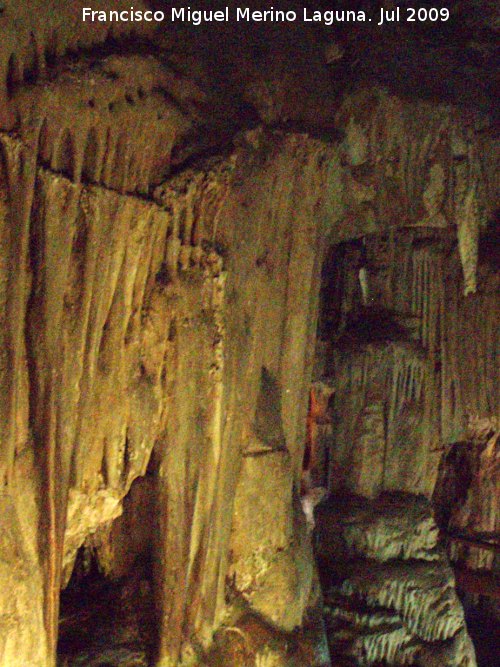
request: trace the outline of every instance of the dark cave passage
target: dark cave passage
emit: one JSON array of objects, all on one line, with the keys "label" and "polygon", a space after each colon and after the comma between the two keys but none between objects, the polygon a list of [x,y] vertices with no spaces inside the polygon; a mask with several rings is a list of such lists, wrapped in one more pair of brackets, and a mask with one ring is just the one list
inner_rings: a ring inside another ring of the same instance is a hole
[{"label": "dark cave passage", "polygon": [[75,568],[68,586],[61,592],[58,651],[58,667],[146,667],[151,664],[155,629],[151,578],[149,574],[151,566],[150,560],[142,559],[136,561],[131,572],[117,580],[111,580],[101,573],[96,557],[82,548],[78,554]]},{"label": "dark cave passage", "polygon": [[483,597],[467,599],[469,597],[458,588],[460,597],[464,606],[465,613],[468,630],[474,643],[478,667],[500,667],[500,658],[498,650],[498,622],[494,608],[494,604],[491,599]]},{"label": "dark cave passage", "polygon": [[153,663],[157,640],[157,619],[154,602],[153,551],[155,523],[154,477],[152,472],[155,462],[151,457],[146,475],[135,480],[123,501],[123,512],[111,523],[94,530],[85,544],[78,549],[74,563],[68,563],[71,573],[70,579],[61,592],[59,621],[58,664],[62,667],[146,667]]}]

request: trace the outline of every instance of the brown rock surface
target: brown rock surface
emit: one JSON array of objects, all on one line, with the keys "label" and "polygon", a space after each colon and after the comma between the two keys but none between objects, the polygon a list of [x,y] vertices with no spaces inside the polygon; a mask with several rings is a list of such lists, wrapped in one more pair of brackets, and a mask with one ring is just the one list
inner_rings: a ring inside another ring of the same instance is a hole
[{"label": "brown rock surface", "polygon": [[[0,634],[1,667],[52,667],[56,662],[62,588],[67,587],[68,599],[88,582],[80,571],[81,558],[90,558],[108,583],[92,588],[98,597],[124,590],[123,614],[113,612],[74,663],[182,665],[327,665],[311,541],[299,500],[309,392],[314,367],[324,366],[334,414],[315,462],[329,472],[329,490],[354,492],[373,499],[385,490],[432,496],[444,449],[465,437],[468,417],[497,420],[498,275],[492,254],[485,251],[497,205],[497,153],[486,85],[470,87],[471,109],[426,95],[410,98],[385,85],[381,72],[356,80],[358,47],[376,53],[381,41],[352,43],[342,29],[334,49],[327,31],[266,26],[259,32],[222,26],[209,32],[150,24],[82,22],[79,2],[0,2]],[[413,507],[400,519],[384,515],[382,548],[376,527],[358,518],[349,546],[378,562],[412,553],[426,566],[434,550],[432,522]],[[465,503],[453,511],[455,525],[496,530],[494,447],[489,440]],[[129,625],[139,635],[133,598],[150,590],[148,649],[124,647]],[[330,307],[322,359],[314,359],[316,328]],[[470,19],[464,23],[484,51],[491,41],[488,29]],[[375,329],[388,319],[390,336],[365,339],[360,323]],[[469,646],[455,597],[457,640]],[[443,647],[428,658],[453,666]],[[388,62],[393,62],[398,37],[387,41]],[[448,592],[452,575],[447,570],[439,585]],[[419,537],[408,533],[412,519],[423,531]],[[136,11],[154,3],[138,1]],[[121,0],[113,9],[130,9]]]}]

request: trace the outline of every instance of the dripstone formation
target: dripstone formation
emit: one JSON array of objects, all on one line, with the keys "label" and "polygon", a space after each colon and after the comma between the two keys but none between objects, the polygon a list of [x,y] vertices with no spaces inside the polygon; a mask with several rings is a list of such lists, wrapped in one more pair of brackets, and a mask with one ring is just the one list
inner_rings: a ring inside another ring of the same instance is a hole
[{"label": "dripstone formation", "polygon": [[[475,652],[473,625],[498,621],[499,444],[498,363],[498,149],[490,56],[495,42],[493,9],[490,2],[458,3],[445,27],[393,25],[381,34],[374,26],[279,25],[221,22],[198,28],[182,23],[83,21],[79,2],[4,1],[0,11],[0,667],[196,666],[247,667],[407,664],[458,667],[488,664],[487,642]],[[134,2],[136,11],[168,11],[168,2]],[[359,2],[356,12],[376,10],[372,2]],[[92,3],[97,12],[111,9],[104,1]],[[333,10],[349,10],[353,3],[336,2]],[[112,9],[130,11],[121,0]]]}]

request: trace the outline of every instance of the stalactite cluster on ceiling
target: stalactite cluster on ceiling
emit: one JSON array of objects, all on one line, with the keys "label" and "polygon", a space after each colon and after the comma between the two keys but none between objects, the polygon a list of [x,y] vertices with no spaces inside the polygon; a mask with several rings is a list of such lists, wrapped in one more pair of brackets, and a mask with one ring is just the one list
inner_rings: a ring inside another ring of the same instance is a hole
[{"label": "stalactite cluster on ceiling", "polygon": [[490,118],[483,113],[423,102],[410,102],[382,92],[363,90],[347,99],[338,114],[338,123],[345,133],[343,147],[348,211],[347,230],[360,233],[406,226],[455,230],[464,274],[464,291],[466,295],[476,291],[479,236],[493,218],[497,209],[498,175],[498,153]]},{"label": "stalactite cluster on ceiling", "polygon": [[[331,351],[324,361],[324,372],[331,380],[335,398],[333,459],[329,477],[332,488],[341,488],[346,482],[351,490],[375,496],[384,489],[418,491],[430,496],[433,492],[440,457],[448,445],[466,439],[470,418],[493,417],[498,414],[497,368],[498,332],[495,324],[499,275],[486,262],[480,265],[478,291],[474,298],[463,296],[459,254],[451,229],[409,228],[381,236],[365,237],[363,241],[338,247],[328,265],[336,267],[324,292],[325,310],[324,335]],[[367,300],[360,283],[361,266],[365,274]]]}]

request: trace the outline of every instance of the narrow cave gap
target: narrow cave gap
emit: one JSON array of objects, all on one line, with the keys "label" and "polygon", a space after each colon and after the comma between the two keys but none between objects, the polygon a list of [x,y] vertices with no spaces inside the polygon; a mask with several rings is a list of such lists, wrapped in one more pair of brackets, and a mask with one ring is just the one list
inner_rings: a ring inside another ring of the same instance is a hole
[{"label": "narrow cave gap", "polygon": [[63,131],[59,141],[58,150],[55,160],[54,169],[59,172],[65,175],[68,179],[72,179],[74,175],[75,159],[75,147],[73,137],[69,128],[63,129]]},{"label": "narrow cave gap", "polygon": [[54,68],[57,62],[58,52],[58,34],[56,29],[51,34],[46,43],[44,51],[44,55],[46,68],[50,69]]},{"label": "narrow cave gap", "polygon": [[6,88],[8,96],[11,97],[14,93],[16,88],[22,80],[21,66],[19,62],[18,57],[15,53],[12,53],[9,58],[7,67]]},{"label": "narrow cave gap", "polygon": [[30,85],[35,83],[39,77],[44,64],[40,62],[40,57],[35,36],[33,32],[30,35],[30,44],[29,55],[23,71],[23,83]]},{"label": "narrow cave gap", "polygon": [[85,547],[81,547],[78,551],[70,581],[61,593],[60,608],[58,653],[64,665],[65,657],[88,647],[93,628],[89,622],[95,614],[101,616],[100,611],[110,604],[111,593],[113,588],[112,583],[102,574],[93,551]]},{"label": "narrow cave gap", "polygon": [[129,140],[126,133],[121,133],[116,144],[113,167],[111,172],[112,176],[111,187],[119,191],[123,191],[126,186],[126,178],[127,174],[126,169],[127,168],[126,159],[128,148]]},{"label": "narrow cave gap", "polygon": [[155,614],[152,596],[153,587],[151,537],[153,529],[141,503],[151,506],[152,482],[151,472],[146,477],[135,480],[129,492],[123,501],[124,513],[112,524],[99,529],[79,548],[72,568],[71,577],[61,592],[60,605],[58,647],[58,667],[146,667],[150,664],[154,650],[155,636]]},{"label": "narrow cave gap", "polygon": [[133,572],[116,579],[104,575],[93,550],[82,547],[78,552],[72,576],[66,588],[61,592],[58,649],[58,664],[62,667],[82,666],[93,667],[116,667],[122,665],[147,666],[151,653],[151,630],[152,618],[150,569],[151,565],[150,557],[145,557],[135,563]]},{"label": "narrow cave gap", "polygon": [[85,182],[93,183],[97,180],[98,160],[100,155],[99,148],[99,137],[98,130],[93,126],[89,131],[84,151],[82,173],[82,177]]}]

